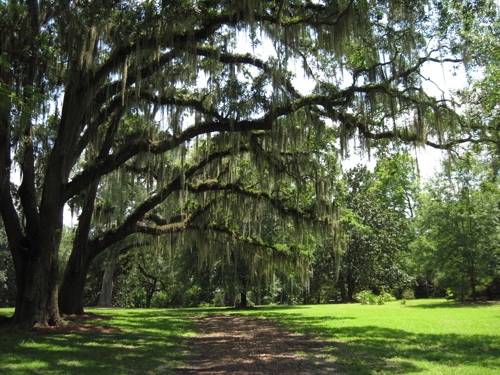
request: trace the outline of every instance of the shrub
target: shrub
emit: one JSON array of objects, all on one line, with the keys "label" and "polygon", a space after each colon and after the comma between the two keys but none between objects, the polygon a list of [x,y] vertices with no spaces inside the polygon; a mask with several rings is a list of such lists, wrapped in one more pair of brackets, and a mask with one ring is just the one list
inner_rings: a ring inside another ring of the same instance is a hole
[{"label": "shrub", "polygon": [[378,296],[369,290],[363,290],[355,295],[355,299],[362,304],[371,305],[377,304],[381,305],[387,302],[396,300],[396,298],[391,294],[387,292],[383,291]]},{"label": "shrub", "polygon": [[411,299],[415,299],[415,292],[411,289],[406,289],[402,292],[401,297],[402,299],[407,300]]},{"label": "shrub", "polygon": [[213,302],[212,301],[213,306],[220,307],[225,306],[225,293],[219,289],[216,289],[214,293]]},{"label": "shrub", "polygon": [[396,299],[391,293],[384,291],[382,291],[380,295],[379,294],[378,298],[383,301],[381,302],[386,302],[395,301]]},{"label": "shrub", "polygon": [[377,296],[370,291],[368,290],[363,290],[355,295],[355,299],[362,304],[367,305],[377,304],[378,302],[378,296]]}]

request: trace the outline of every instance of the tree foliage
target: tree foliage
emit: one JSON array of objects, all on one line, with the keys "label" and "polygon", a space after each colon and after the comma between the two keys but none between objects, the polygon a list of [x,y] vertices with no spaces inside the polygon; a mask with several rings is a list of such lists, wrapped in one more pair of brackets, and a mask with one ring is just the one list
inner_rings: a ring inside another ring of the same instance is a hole
[{"label": "tree foliage", "polygon": [[462,158],[447,163],[446,168],[447,172],[435,177],[428,186],[419,206],[418,232],[419,236],[413,245],[421,272],[431,275],[442,290],[448,289],[451,296],[457,299],[476,299],[480,294],[484,295],[486,287],[494,280],[498,278],[499,260],[499,220],[500,198],[498,184],[498,176],[494,174],[488,165],[469,153]]},{"label": "tree foliage", "polygon": [[[384,291],[399,292],[406,286],[412,283],[405,262],[407,255],[408,244],[412,236],[407,213],[408,202],[413,201],[409,197],[416,194],[415,187],[416,183],[412,160],[405,154],[398,154],[389,158],[383,159],[378,162],[374,172],[370,172],[366,167],[359,166],[349,171],[346,176],[346,183],[348,189],[342,223],[346,236],[346,248],[341,260],[341,282],[345,283],[347,294],[343,299],[352,300],[356,293],[365,290],[372,290],[377,293]],[[393,177],[388,179],[388,173]]]}]

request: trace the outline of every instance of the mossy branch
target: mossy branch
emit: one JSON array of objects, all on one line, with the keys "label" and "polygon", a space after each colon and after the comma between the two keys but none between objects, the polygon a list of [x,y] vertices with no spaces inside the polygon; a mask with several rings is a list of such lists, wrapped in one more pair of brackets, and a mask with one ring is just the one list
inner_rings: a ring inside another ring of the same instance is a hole
[{"label": "mossy branch", "polygon": [[[230,149],[209,154],[203,159],[187,168],[184,172],[167,183],[149,198],[144,201],[129,214],[123,222],[91,241],[91,247],[98,253],[108,247],[134,233],[139,230],[138,225],[150,211],[166,200],[173,192],[183,189],[183,181],[192,177],[210,163],[214,161],[231,155],[236,150]],[[240,146],[239,152],[249,151],[245,146]]]}]

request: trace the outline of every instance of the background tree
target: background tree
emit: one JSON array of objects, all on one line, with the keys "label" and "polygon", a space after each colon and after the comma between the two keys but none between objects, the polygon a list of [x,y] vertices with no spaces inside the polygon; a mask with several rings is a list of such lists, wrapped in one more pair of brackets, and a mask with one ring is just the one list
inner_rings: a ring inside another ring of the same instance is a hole
[{"label": "background tree", "polygon": [[346,235],[346,248],[341,258],[340,281],[345,283],[346,293],[342,299],[352,300],[355,294],[361,290],[368,289],[378,293],[383,290],[390,292],[397,292],[412,281],[403,261],[408,253],[408,244],[412,238],[407,215],[412,209],[417,184],[413,162],[406,154],[398,154],[378,161],[374,172],[370,172],[365,166],[353,168],[346,175],[346,185],[348,189],[342,219],[342,225]]},{"label": "background tree", "polygon": [[[339,293],[342,300],[347,300],[345,289],[345,284],[342,279],[343,275],[338,275],[338,269],[337,265],[338,261],[335,257],[335,253],[332,245],[330,241],[327,241],[323,244],[317,246],[314,252],[314,260],[311,266],[312,272],[310,280],[309,287],[306,291],[305,299],[307,303],[326,303],[337,300],[337,296]],[[337,279],[340,276],[340,280]]]},{"label": "background tree", "polygon": [[[101,291],[99,297],[99,301],[97,305],[100,307],[112,307],[112,301],[114,282],[115,271],[117,267],[118,259],[120,253],[118,248],[112,248],[108,250],[106,259],[104,263],[104,270],[102,274]],[[82,302],[85,303],[85,301]]]},{"label": "background tree", "polygon": [[485,164],[469,153],[463,157],[445,163],[447,171],[435,177],[427,187],[419,208],[418,230],[419,236],[414,246],[422,273],[431,274],[440,289],[448,289],[452,297],[462,300],[467,299],[476,300],[480,291],[484,296],[486,287],[498,276],[499,261],[499,205],[500,199],[497,178]]},{"label": "background tree", "polygon": [[[442,172],[428,185],[422,200],[417,222],[419,235],[413,245],[416,252],[416,264],[423,280],[429,288],[435,281],[436,293],[443,294],[446,290],[457,299],[472,299],[485,294],[485,286],[489,285],[489,298],[495,297],[493,290],[498,288],[498,256],[494,247],[498,240],[492,232],[498,224],[494,218],[498,205],[497,193],[499,162],[499,122],[497,105],[499,96],[498,85],[500,77],[498,69],[499,43],[497,36],[499,32],[498,16],[493,18],[491,23],[487,21],[488,15],[478,11],[479,3],[463,2],[444,2],[441,10],[449,16],[449,22],[444,28],[452,24],[455,31],[460,35],[454,48],[466,48],[472,57],[468,63],[469,85],[456,93],[456,105],[461,105],[463,114],[460,120],[468,126],[471,138],[480,133],[494,141],[486,144],[474,143],[474,147],[465,147],[450,155],[450,160],[444,162]],[[487,246],[482,241],[489,241]]]},{"label": "background tree", "polygon": [[[103,273],[95,276],[101,280],[101,286],[99,296],[99,301],[97,305],[100,307],[111,307],[113,304],[113,290],[116,277],[115,273],[119,265],[119,259],[121,255],[125,255],[129,252],[137,248],[148,247],[147,241],[139,241],[132,236],[122,243],[116,244],[110,247],[107,251],[102,253],[101,255],[105,255],[105,260],[101,262],[97,261],[98,264],[102,264],[103,269]],[[89,278],[90,268],[87,274],[87,281]],[[83,304],[85,304],[85,300],[83,299]]]},{"label": "background tree", "polygon": [[374,189],[378,191],[379,197],[385,205],[386,208],[398,214],[401,218],[405,217],[410,218],[414,217],[414,207],[418,194],[420,186],[420,178],[416,160],[409,155],[408,150],[387,154],[381,154],[374,170],[375,176],[375,182]]},{"label": "background tree", "polygon": [[[258,171],[265,165],[271,182],[286,178],[300,191],[302,174],[309,170],[308,158],[317,157],[325,133],[332,132],[339,137],[342,150],[347,150],[347,141],[358,134],[367,148],[372,140],[394,139],[445,148],[467,141],[498,142],[480,131],[464,138],[462,125],[445,103],[428,96],[421,88],[420,70],[425,62],[458,61],[469,54],[467,50],[452,49],[457,37],[444,21],[452,19],[434,2],[364,1],[211,1],[38,2],[31,0],[25,2],[11,1],[0,3],[0,51],[0,206],[16,274],[17,296],[13,323],[22,326],[59,324],[59,301],[65,312],[82,312],[79,300],[69,300],[73,286],[64,281],[58,298],[59,247],[62,233],[64,204],[78,196],[84,201],[68,267],[82,271],[74,274],[77,297],[91,260],[99,253],[139,231],[152,232],[160,230],[145,218],[152,209],[176,195],[186,197],[187,187],[215,180],[219,190],[249,197],[248,190],[223,188],[234,181],[219,168],[219,161],[238,158],[244,153],[252,154],[252,168]],[[131,168],[138,160],[145,160],[157,177],[146,199],[131,203],[124,218],[99,234],[91,228],[102,178],[116,170]],[[294,89],[292,65],[302,61],[305,73],[316,85],[311,92]],[[175,152],[182,159],[188,149],[197,149],[197,157],[164,175],[160,173]],[[273,56],[239,52],[237,46],[245,37],[253,47],[266,43]],[[177,198],[178,227],[190,224],[201,204],[186,212]],[[328,218],[329,200],[317,194],[316,216]],[[486,2],[483,6],[468,12],[493,17],[494,6]],[[281,199],[279,190],[257,193],[271,204]],[[19,185],[15,184],[15,166],[23,177]],[[428,44],[438,30],[439,44]],[[20,198],[20,208],[13,203],[16,193]],[[230,236],[242,240],[243,236],[230,232]],[[205,142],[207,146],[201,150],[196,145]]]},{"label": "background tree", "polygon": [[154,249],[140,249],[127,254],[127,261],[129,270],[126,272],[127,296],[129,300],[128,305],[132,307],[141,307],[150,308],[153,297],[156,293],[167,289],[167,285],[169,277],[170,270],[172,266],[168,256],[161,251],[161,245]]}]

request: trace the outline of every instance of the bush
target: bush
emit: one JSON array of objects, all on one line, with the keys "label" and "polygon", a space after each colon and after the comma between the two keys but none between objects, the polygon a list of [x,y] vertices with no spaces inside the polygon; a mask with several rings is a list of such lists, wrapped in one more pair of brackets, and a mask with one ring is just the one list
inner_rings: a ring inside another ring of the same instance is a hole
[{"label": "bush", "polygon": [[154,294],[152,298],[151,305],[153,308],[167,308],[171,307],[171,297],[166,291],[162,290]]},{"label": "bush", "polygon": [[415,292],[411,289],[407,289],[402,292],[401,297],[404,301],[405,300],[415,299]]},{"label": "bush", "polygon": [[365,290],[360,292],[355,295],[355,299],[360,303],[366,305],[378,304],[378,298],[375,294],[368,290]]},{"label": "bush", "polygon": [[387,302],[396,300],[396,298],[391,294],[387,292],[383,291],[378,296],[369,290],[365,290],[360,292],[355,295],[355,299],[362,304],[368,305],[372,305],[376,304],[381,305]]},{"label": "bush", "polygon": [[212,301],[213,306],[220,307],[225,306],[225,294],[222,290],[218,289],[216,289],[214,293],[213,302]]},{"label": "bush", "polygon": [[382,300],[382,302],[386,302],[395,301],[396,299],[392,294],[384,291],[382,291],[378,298]]}]

